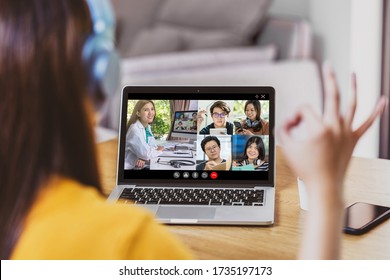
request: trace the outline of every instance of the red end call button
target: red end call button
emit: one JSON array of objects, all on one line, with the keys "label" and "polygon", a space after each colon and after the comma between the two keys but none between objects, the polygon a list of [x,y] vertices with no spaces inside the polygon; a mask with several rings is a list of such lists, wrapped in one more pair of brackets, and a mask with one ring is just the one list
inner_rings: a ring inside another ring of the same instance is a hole
[{"label": "red end call button", "polygon": [[218,176],[219,175],[215,172],[212,172],[210,175],[210,176],[212,179],[216,179]]}]

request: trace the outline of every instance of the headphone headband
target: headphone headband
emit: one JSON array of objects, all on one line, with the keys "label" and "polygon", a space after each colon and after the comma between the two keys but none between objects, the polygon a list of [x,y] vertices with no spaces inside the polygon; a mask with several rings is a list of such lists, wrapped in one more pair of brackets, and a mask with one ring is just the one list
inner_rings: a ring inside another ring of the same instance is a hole
[{"label": "headphone headband", "polygon": [[89,36],[84,44],[82,55],[83,60],[87,67],[90,74],[90,83],[92,88],[92,92],[100,91],[105,97],[115,93],[119,80],[120,73],[119,60],[119,56],[116,51],[114,42],[115,36],[115,18],[111,3],[109,0],[86,0],[89,8],[93,27],[93,33]]},{"label": "headphone headband", "polygon": [[[260,159],[255,159],[253,162],[254,165],[259,165],[260,164],[262,160]],[[249,160],[247,159],[245,159],[243,163],[245,164],[243,165],[248,165],[249,164]]]},{"label": "headphone headband", "polygon": [[113,40],[115,35],[115,19],[112,6],[110,1],[104,0],[87,0],[89,7],[93,24],[93,30],[95,34],[103,34]]},{"label": "headphone headband", "polygon": [[259,124],[259,121],[257,120],[251,121],[247,116],[246,121],[246,123],[247,127],[252,128],[253,128]]}]

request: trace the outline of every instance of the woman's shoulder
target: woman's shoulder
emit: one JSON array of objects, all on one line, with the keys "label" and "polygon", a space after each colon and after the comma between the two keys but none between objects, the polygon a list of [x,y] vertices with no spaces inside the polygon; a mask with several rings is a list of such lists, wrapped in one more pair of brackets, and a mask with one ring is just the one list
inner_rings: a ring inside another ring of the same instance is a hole
[{"label": "woman's shoulder", "polygon": [[268,171],[269,167],[269,163],[267,162],[263,162],[262,164],[256,167],[256,170],[267,171]]},{"label": "woman's shoulder", "polygon": [[129,126],[129,130],[133,130],[137,129],[137,130],[141,128],[143,128],[143,127],[140,121],[138,119],[137,121],[133,123]]},{"label": "woman's shoulder", "polygon": [[[139,207],[122,203],[108,203],[104,197],[98,191],[91,187],[85,186],[73,180],[64,179],[55,186],[50,186],[42,193],[34,205],[26,220],[26,225],[16,248],[14,258],[41,259],[50,259],[54,258],[63,259],[115,259],[159,257],[168,259],[170,254],[178,258],[184,258],[185,249],[161,226],[157,224],[151,214]],[[172,252],[168,250],[164,252],[158,249],[153,249],[146,239],[153,244],[161,236],[174,247]],[[143,250],[149,250],[148,256]]]},{"label": "woman's shoulder", "polygon": [[269,128],[269,122],[263,119],[261,119],[261,121],[263,128],[268,130]]},{"label": "woman's shoulder", "polygon": [[136,122],[130,125],[126,133],[126,139],[130,140],[131,139],[137,139],[141,137],[142,137],[143,133],[142,131],[145,131],[145,129],[139,120],[136,121]]}]

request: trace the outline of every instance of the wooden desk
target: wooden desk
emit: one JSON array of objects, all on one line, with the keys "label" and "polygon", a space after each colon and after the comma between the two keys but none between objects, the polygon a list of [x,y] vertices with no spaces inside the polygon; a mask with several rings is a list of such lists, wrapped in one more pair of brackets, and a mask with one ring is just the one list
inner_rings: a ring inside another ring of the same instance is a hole
[{"label": "wooden desk", "polygon": [[[277,176],[276,181],[276,194],[275,225],[268,227],[231,226],[169,226],[170,230],[174,233],[194,252],[196,257],[200,259],[295,259],[298,254],[303,222],[306,212],[300,209],[296,178],[289,168],[279,148],[277,148],[276,155]],[[353,158],[346,180],[345,198],[348,205],[358,201],[362,201],[386,205],[390,205],[390,160]],[[342,254],[342,259],[390,259],[390,220],[361,236],[343,235]],[[107,196],[116,183],[117,140],[98,144],[98,151],[104,190]]]}]

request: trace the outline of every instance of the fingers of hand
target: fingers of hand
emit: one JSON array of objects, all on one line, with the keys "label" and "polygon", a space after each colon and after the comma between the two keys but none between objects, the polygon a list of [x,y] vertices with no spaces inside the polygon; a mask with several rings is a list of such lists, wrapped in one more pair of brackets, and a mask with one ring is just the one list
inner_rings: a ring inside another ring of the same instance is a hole
[{"label": "fingers of hand", "polygon": [[352,73],[351,78],[351,93],[352,95],[349,104],[346,114],[346,123],[345,123],[347,127],[351,127],[352,125],[355,114],[357,103],[357,85],[356,74],[354,73]]},{"label": "fingers of hand", "polygon": [[305,124],[310,131],[315,131],[322,127],[322,122],[320,116],[314,111],[312,107],[311,107],[307,105],[306,106],[302,106],[298,113],[296,115],[290,122],[285,125],[289,126],[286,128],[290,130],[298,126],[301,124]]},{"label": "fingers of hand", "polygon": [[364,134],[373,123],[378,116],[382,114],[388,103],[388,99],[386,97],[382,96],[378,102],[375,108],[371,114],[363,124],[357,129],[356,129],[354,133],[356,138],[356,141]]},{"label": "fingers of hand", "polygon": [[336,78],[333,68],[331,67],[329,63],[324,63],[323,66],[324,90],[325,90],[324,119],[328,124],[333,123],[338,121],[339,115],[339,102],[340,104],[339,90],[337,85]]},{"label": "fingers of hand", "polygon": [[323,128],[323,124],[321,120],[319,115],[309,106],[302,106],[296,113],[294,116],[287,120],[279,131],[280,138],[282,145],[289,142],[293,141],[293,137],[292,132],[293,130],[299,128],[297,127],[303,126],[307,130],[306,134],[310,136],[310,137],[319,133]]},{"label": "fingers of hand", "polygon": [[204,110],[200,110],[198,114],[199,115],[201,116],[206,113],[206,110],[202,109]]},{"label": "fingers of hand", "polygon": [[299,111],[298,111],[294,116],[287,120],[286,121],[283,125],[278,131],[279,136],[282,146],[285,146],[287,143],[291,142],[291,132],[293,128],[299,125],[301,119]]}]

